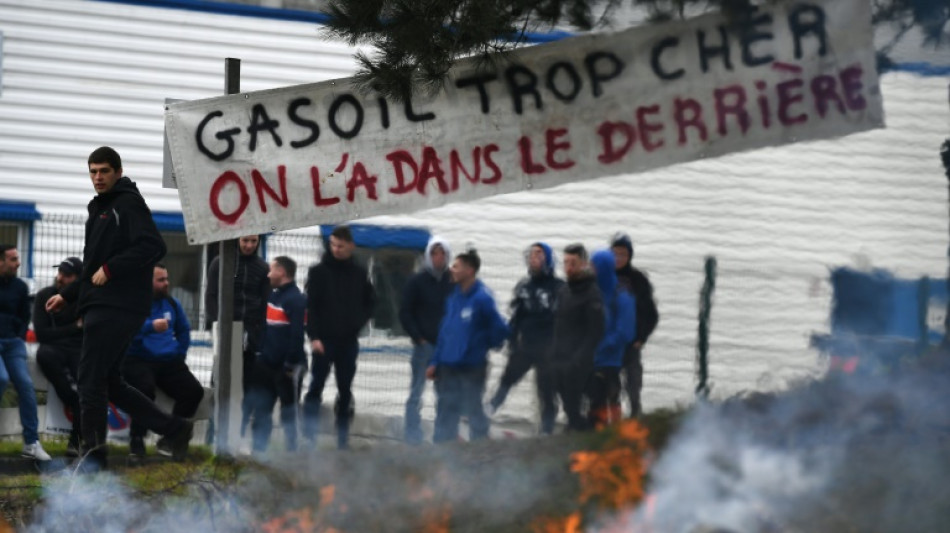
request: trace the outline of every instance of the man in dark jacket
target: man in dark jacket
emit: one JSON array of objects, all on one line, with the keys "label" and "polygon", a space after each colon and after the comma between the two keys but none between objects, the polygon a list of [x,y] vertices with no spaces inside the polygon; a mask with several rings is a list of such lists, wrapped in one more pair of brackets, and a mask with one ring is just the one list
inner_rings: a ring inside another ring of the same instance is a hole
[{"label": "man in dark jacket", "polygon": [[[193,417],[204,395],[204,389],[185,363],[191,337],[191,326],[179,301],[170,296],[168,272],[165,266],[160,263],[154,267],[153,282],[153,297],[150,313],[130,345],[123,363],[123,373],[128,383],[151,399],[155,399],[157,388],[174,400],[173,414],[182,418]],[[133,417],[130,428],[130,457],[134,460],[141,460],[146,454],[144,438],[148,430]],[[161,455],[172,455],[167,439],[160,439],[156,449]]]},{"label": "man in dark jacket", "polygon": [[49,313],[45,310],[47,301],[77,279],[83,268],[82,261],[77,257],[68,257],[57,266],[58,271],[53,285],[40,290],[35,297],[33,312],[33,325],[38,344],[36,355],[38,365],[45,376],[66,408],[70,411],[72,426],[67,446],[66,455],[72,457],[78,456],[80,445],[80,410],[79,397],[75,387],[77,380],[78,364],[82,343],[82,321],[78,311],[78,301],[67,305],[61,312]]},{"label": "man in dark jacket", "polygon": [[432,237],[428,242],[424,255],[424,268],[408,280],[403,291],[399,315],[402,326],[413,343],[413,352],[411,362],[411,382],[410,393],[405,405],[405,441],[414,444],[421,443],[423,438],[420,413],[426,380],[425,374],[438,339],[439,327],[444,313],[446,299],[454,287],[449,270],[447,258],[452,255],[447,243],[439,237]]},{"label": "man in dark jacket", "polygon": [[605,314],[602,297],[595,278],[590,270],[586,248],[579,244],[571,244],[564,249],[564,267],[567,284],[561,288],[558,298],[558,306],[555,316],[555,332],[552,367],[557,391],[568,419],[568,429],[581,431],[589,426],[581,412],[583,392],[593,369],[595,353],[604,335],[605,327]]},{"label": "man in dark jacket", "polygon": [[25,282],[16,276],[20,263],[20,257],[15,245],[3,244],[0,248],[0,397],[3,393],[7,385],[12,382],[18,394],[18,405],[24,445],[22,455],[36,460],[47,461],[51,459],[38,440],[38,417],[36,393],[27,362],[27,351],[25,339],[30,319],[30,312],[28,288]]},{"label": "man in dark jacket", "polygon": [[349,226],[336,226],[329,239],[330,248],[320,263],[310,268],[306,285],[308,308],[307,332],[310,339],[313,357],[312,380],[304,401],[304,437],[312,442],[316,439],[323,389],[332,364],[339,396],[335,406],[338,448],[347,448],[352,402],[351,386],[356,370],[356,363],[359,349],[358,338],[360,331],[371,318],[377,297],[366,270],[357,265],[353,257],[355,245]]},{"label": "man in dark jacket", "polygon": [[634,251],[632,240],[626,233],[618,233],[611,239],[611,249],[614,254],[616,271],[618,282],[634,297],[636,304],[636,335],[625,351],[622,371],[625,379],[625,388],[631,405],[630,417],[637,417],[641,411],[641,395],[643,371],[642,360],[642,349],[658,323],[659,317],[653,294],[653,288],[647,276],[640,270],[632,266]]},{"label": "man in dark jacket", "polygon": [[510,390],[534,366],[541,413],[541,433],[548,434],[553,432],[557,410],[554,385],[549,362],[554,330],[554,319],[558,293],[565,282],[554,275],[554,257],[550,246],[542,242],[536,242],[530,246],[527,254],[528,276],[516,285],[511,303],[509,358],[497,389],[490,402],[492,410],[496,411],[504,402]]},{"label": "man in dark jacket", "polygon": [[[235,266],[233,320],[243,322],[244,332],[244,340],[242,352],[242,390],[244,394],[242,401],[242,417],[241,434],[243,435],[250,416],[250,407],[248,403],[248,388],[255,364],[255,354],[258,350],[266,321],[267,304],[271,289],[268,277],[268,264],[258,254],[261,238],[257,235],[248,235],[239,238],[239,252]],[[212,323],[218,320],[220,256],[216,256],[209,265],[205,295],[206,323],[209,330]]]},{"label": "man in dark jacket", "polygon": [[268,446],[273,424],[273,411],[277,398],[281,403],[281,424],[284,430],[286,450],[292,451],[297,449],[297,397],[298,371],[306,362],[304,342],[306,299],[295,283],[297,264],[290,257],[280,256],[272,260],[268,276],[273,289],[268,302],[267,321],[249,392],[252,415],[253,451],[257,453],[265,452]]},{"label": "man in dark jacket", "polygon": [[477,277],[480,266],[480,259],[475,250],[469,250],[456,257],[451,268],[456,287],[447,301],[445,314],[440,329],[439,339],[427,372],[427,377],[436,380],[435,386],[437,398],[434,443],[457,441],[460,417],[467,416],[471,441],[488,438],[490,423],[482,405],[487,376],[489,349],[501,347],[510,332],[504,319],[499,313],[493,297],[488,289]]},{"label": "man in dark jacket", "polygon": [[88,159],[89,175],[97,194],[88,205],[89,217],[85,225],[84,267],[79,279],[47,301],[47,311],[60,312],[67,303],[78,301],[83,323],[83,343],[78,370],[83,450],[88,454],[82,467],[91,471],[106,467],[107,404],[110,399],[133,418],[139,420],[145,427],[169,438],[169,445],[176,459],[183,459],[194,429],[191,422],[162,412],[153,402],[126,382],[121,373],[121,365],[126,349],[148,315],[151,303],[153,267],[165,254],[166,248],[149,209],[134,183],[122,174],[121,160],[118,153],[107,146],[92,151]]}]

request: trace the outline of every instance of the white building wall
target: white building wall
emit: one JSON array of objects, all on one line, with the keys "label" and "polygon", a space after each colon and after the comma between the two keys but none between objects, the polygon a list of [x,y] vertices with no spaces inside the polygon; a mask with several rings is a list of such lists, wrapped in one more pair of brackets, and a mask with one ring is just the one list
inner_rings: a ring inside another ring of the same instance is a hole
[{"label": "white building wall", "polygon": [[[520,193],[403,216],[373,219],[369,222],[423,225],[448,238],[457,249],[471,241],[483,253],[483,275],[504,309],[515,282],[523,274],[522,251],[531,242],[544,239],[559,249],[576,240],[597,248],[616,230],[627,230],[636,241],[636,264],[651,274],[660,308],[661,322],[644,355],[648,374],[643,398],[647,409],[691,400],[699,297],[704,256],[716,255],[720,268],[712,318],[711,373],[714,394],[719,397],[745,390],[779,388],[796,379],[821,373],[822,365],[808,341],[811,333],[827,331],[830,306],[829,268],[844,265],[873,265],[906,277],[944,277],[947,265],[947,186],[936,151],[950,129],[948,78],[885,74],[882,83],[888,128],[840,139],[757,151],[640,174],[581,183],[545,191]],[[0,100],[0,198],[35,202],[41,212],[81,211],[91,195],[84,162],[90,150],[105,143],[118,149],[153,210],[180,211],[176,192],[162,189],[162,103],[166,97],[189,99],[219,95],[223,89],[223,57],[242,58],[242,89],[249,91],[346,76],[353,72],[352,48],[322,40],[314,25],[75,0],[0,0],[0,31],[4,32],[3,91]]]}]

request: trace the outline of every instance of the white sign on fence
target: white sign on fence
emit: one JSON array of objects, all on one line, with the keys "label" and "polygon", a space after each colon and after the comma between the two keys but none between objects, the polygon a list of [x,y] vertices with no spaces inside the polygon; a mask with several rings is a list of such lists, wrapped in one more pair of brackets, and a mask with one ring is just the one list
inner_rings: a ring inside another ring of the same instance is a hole
[{"label": "white sign on fence", "polygon": [[586,35],[518,50],[489,68],[472,60],[458,63],[438,96],[398,103],[356,89],[348,79],[172,104],[166,113],[166,125],[190,243],[203,243],[255,233],[352,220],[373,215],[413,211],[488,196],[649,169],[744,150],[799,141],[834,137],[883,126],[883,111],[876,70],[867,0],[821,0],[785,3],[758,11],[741,24],[730,24],[718,15],[615,33]]}]

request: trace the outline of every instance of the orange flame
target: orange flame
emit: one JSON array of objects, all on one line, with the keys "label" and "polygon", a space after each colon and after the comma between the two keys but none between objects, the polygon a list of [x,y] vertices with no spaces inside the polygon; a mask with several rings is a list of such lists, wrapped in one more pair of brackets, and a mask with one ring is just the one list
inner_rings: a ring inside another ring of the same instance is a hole
[{"label": "orange flame", "polygon": [[265,533],[342,533],[337,529],[326,524],[329,509],[335,498],[335,488],[333,484],[320,488],[320,506],[316,512],[309,506],[299,509],[288,510],[281,516],[276,517],[260,525],[260,530]]},{"label": "orange flame", "polygon": [[534,521],[531,526],[532,533],[581,533],[581,516],[580,512],[575,512],[566,517],[560,518],[541,518]]}]

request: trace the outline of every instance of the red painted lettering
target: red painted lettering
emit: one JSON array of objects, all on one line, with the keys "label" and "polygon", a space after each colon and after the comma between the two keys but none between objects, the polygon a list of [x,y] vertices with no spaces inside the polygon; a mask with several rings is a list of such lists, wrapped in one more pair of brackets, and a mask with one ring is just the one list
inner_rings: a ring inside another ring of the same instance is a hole
[{"label": "red painted lettering", "polygon": [[529,136],[523,136],[519,139],[518,143],[521,156],[521,165],[522,169],[525,174],[540,174],[546,171],[545,167],[533,161],[531,150],[531,142]]},{"label": "red painted lettering", "polygon": [[778,96],[778,117],[780,122],[786,126],[807,121],[807,115],[803,112],[796,115],[790,115],[790,109],[792,105],[803,101],[803,94],[800,92],[803,86],[803,81],[800,79],[793,79],[778,83],[776,87]]},{"label": "red painted lettering", "polygon": [[[750,117],[745,108],[746,96],[744,88],[740,85],[732,85],[723,88],[714,90],[715,107],[717,118],[718,131],[720,135],[725,136],[728,132],[726,121],[727,115],[735,115],[743,135],[746,133],[750,125]],[[726,100],[731,98],[731,102]]]},{"label": "red painted lettering", "polygon": [[760,80],[755,82],[756,88],[758,89],[759,93],[757,100],[761,121],[763,128],[768,129],[771,124],[771,108],[766,91],[767,87],[766,82]]},{"label": "red painted lettering", "polygon": [[[603,164],[610,164],[618,161],[623,158],[632,147],[636,138],[636,131],[633,125],[629,123],[621,121],[619,122],[605,121],[597,128],[597,134],[600,135],[603,148],[601,154],[598,155],[598,161]],[[615,134],[621,134],[622,140],[619,147],[615,146],[614,141]]]},{"label": "red painted lettering", "polygon": [[687,128],[691,127],[697,129],[700,141],[705,142],[708,137],[707,128],[702,118],[702,107],[700,103],[694,99],[690,98],[676,98],[674,101],[674,121],[676,122],[678,131],[678,144],[682,146],[688,142]]},{"label": "red painted lettering", "polygon": [[423,148],[421,169],[419,173],[419,178],[417,181],[417,187],[419,194],[426,195],[425,187],[427,182],[431,179],[435,179],[439,190],[443,194],[447,193],[450,189],[444,179],[445,174],[442,168],[442,163],[433,147],[427,146]]},{"label": "red painted lettering", "polygon": [[485,146],[483,152],[486,166],[492,170],[492,175],[483,179],[482,184],[494,184],[500,182],[502,178],[502,171],[492,158],[492,154],[499,151],[499,148],[496,144],[492,143]]},{"label": "red painted lettering", "polygon": [[369,175],[364,166],[361,162],[357,162],[354,166],[352,178],[346,183],[347,191],[347,200],[352,203],[355,198],[355,192],[358,187],[362,187],[366,189],[366,194],[369,199],[376,200],[378,199],[376,188],[377,176],[373,175]]},{"label": "red painted lettering", "polygon": [[838,110],[841,114],[845,114],[846,112],[844,103],[837,91],[837,81],[835,77],[827,75],[820,75],[811,80],[810,87],[815,103],[816,109],[820,117],[824,118],[827,112],[829,105],[829,101],[835,103]]},{"label": "red painted lettering", "polygon": [[866,100],[862,94],[863,85],[861,81],[863,70],[858,64],[847,68],[840,73],[840,78],[846,104],[848,108],[853,111],[864,110],[867,106]]},{"label": "red painted lettering", "polygon": [[[413,157],[410,153],[404,150],[397,150],[387,155],[386,159],[390,161],[393,166],[396,175],[397,185],[388,190],[394,194],[403,194],[415,190],[419,175],[419,171],[418,166]],[[412,172],[412,178],[407,182],[404,170],[404,165],[408,166]]]},{"label": "red painted lettering", "polygon": [[[250,200],[247,188],[237,173],[233,171],[226,171],[217,178],[211,188],[209,202],[209,206],[215,217],[226,224],[234,224],[240,217],[248,205]],[[220,206],[220,196],[225,186],[231,182],[237,186],[239,195],[238,206],[235,210],[230,213],[224,213]]]},{"label": "red painted lettering", "polygon": [[289,203],[286,184],[286,169],[285,165],[278,165],[278,179],[280,191],[279,196],[267,182],[261,173],[256,169],[252,169],[252,180],[259,203],[260,208],[263,213],[267,213],[267,208],[264,197],[264,192],[283,207],[287,207]]},{"label": "red painted lettering", "polygon": [[650,152],[663,146],[665,142],[662,138],[655,140],[651,139],[651,134],[662,132],[663,128],[662,122],[648,122],[648,115],[658,115],[660,110],[660,105],[653,105],[651,106],[641,106],[636,109],[637,125],[637,129],[640,134],[640,142],[646,151]]},{"label": "red painted lettering", "polygon": [[451,191],[459,190],[459,177],[460,173],[464,175],[467,181],[474,184],[479,182],[481,170],[481,147],[475,147],[472,151],[472,160],[474,168],[473,173],[470,173],[463,165],[457,150],[453,149],[450,153]]},{"label": "red painted lettering", "polygon": [[313,193],[314,205],[318,207],[323,207],[333,205],[340,202],[340,197],[333,197],[323,198],[321,194],[319,169],[315,166],[311,166],[310,170]]},{"label": "red painted lettering", "polygon": [[561,128],[559,129],[548,129],[545,134],[546,144],[546,162],[548,166],[553,169],[560,170],[571,168],[575,165],[574,161],[568,158],[563,161],[556,161],[555,154],[560,151],[565,151],[570,149],[571,145],[569,141],[557,142],[559,138],[564,136],[568,133],[567,129]]}]

